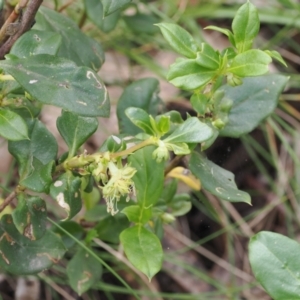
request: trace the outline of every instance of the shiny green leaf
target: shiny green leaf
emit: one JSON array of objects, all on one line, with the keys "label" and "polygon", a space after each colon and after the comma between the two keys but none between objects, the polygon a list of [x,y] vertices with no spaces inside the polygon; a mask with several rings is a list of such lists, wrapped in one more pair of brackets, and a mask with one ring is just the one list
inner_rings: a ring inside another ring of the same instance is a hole
[{"label": "shiny green leaf", "polygon": [[153,205],[157,202],[159,198],[163,188],[164,176],[164,162],[158,163],[152,158],[152,154],[155,148],[151,146],[152,147],[146,147],[137,151],[128,158],[129,164],[137,170],[137,171],[133,178],[137,194],[137,201],[140,206],[145,209]]},{"label": "shiny green leaf", "polygon": [[232,30],[234,35],[235,45],[239,52],[240,53],[244,52],[251,49],[254,38],[256,37],[259,31],[260,25],[259,19],[258,12],[257,8],[251,3],[248,0],[245,4],[240,7],[235,16],[232,23]]},{"label": "shiny green leaf", "polygon": [[20,184],[36,192],[47,192],[52,180],[52,171],[58,148],[57,143],[54,137],[40,121],[36,119],[27,121],[29,136],[30,140],[14,141],[10,141],[8,147],[9,151],[16,159],[19,165]]},{"label": "shiny green leaf", "polygon": [[135,267],[146,275],[150,279],[161,269],[163,257],[163,253],[161,244],[157,236],[141,226],[135,226],[125,230],[121,233],[120,238],[122,244],[126,255],[129,260]]},{"label": "shiny green leaf", "polygon": [[234,57],[230,66],[227,71],[232,73],[238,76],[244,77],[257,76],[262,75],[268,72],[269,68],[268,66],[272,61],[271,57],[263,51],[257,49],[253,49],[242,53]]},{"label": "shiny green leaf", "polygon": [[158,32],[159,31],[157,27],[153,25],[159,21],[155,16],[146,14],[138,13],[134,14],[136,15],[128,16],[124,16],[123,18],[127,26],[134,32],[138,34],[154,34]]},{"label": "shiny green leaf", "polygon": [[235,42],[234,37],[231,31],[227,29],[226,29],[216,26],[211,25],[206,27],[203,29],[208,29],[212,30],[225,34],[229,39],[229,40],[233,46],[235,46]]},{"label": "shiny green leaf", "polygon": [[206,43],[202,43],[201,45],[201,49],[198,53],[197,51],[196,63],[205,68],[214,70],[219,68],[220,63],[220,59],[219,55],[210,45]]},{"label": "shiny green leaf", "polygon": [[156,24],[161,30],[162,33],[164,37],[173,49],[180,54],[188,58],[196,58],[196,52],[198,51],[198,47],[195,41],[191,35],[184,29],[178,25],[170,23],[158,23],[160,24]]},{"label": "shiny green leaf", "polygon": [[45,54],[39,54],[26,59],[6,60],[0,62],[0,67],[15,78],[18,83],[34,98],[42,103],[57,106],[84,116],[97,116],[108,117],[110,106],[107,91],[97,73],[86,67],[77,67],[75,63],[66,59]]},{"label": "shiny green leaf", "polygon": [[238,137],[253,130],[259,123],[273,112],[277,105],[278,99],[289,78],[285,76],[277,74],[272,74],[272,75],[250,78],[245,78],[242,85],[237,87],[223,86],[220,89],[225,91],[224,98],[232,99],[233,105],[229,113],[229,120],[224,129],[219,133],[223,136],[234,137]]},{"label": "shiny green leaf", "polygon": [[199,119],[195,117],[192,117],[187,119],[184,123],[178,126],[172,134],[165,139],[164,138],[164,142],[171,143],[200,143],[212,137],[213,133],[213,131],[209,126],[204,123],[202,123]]},{"label": "shiny green leaf", "polygon": [[148,135],[153,135],[154,133],[151,123],[149,115],[142,109],[134,107],[128,107],[125,112],[126,116],[130,119],[130,121],[138,127],[142,129],[144,132],[150,134]]},{"label": "shiny green leaf", "polygon": [[280,234],[273,232],[262,231],[252,237],[249,244],[249,259],[255,277],[271,297],[275,300],[281,300],[285,299],[294,300],[299,299],[300,291],[300,264],[299,260],[300,250],[300,245],[298,242]]},{"label": "shiny green leaf", "polygon": [[130,3],[133,0],[101,0],[103,6],[103,10],[104,16],[106,16],[125,6],[125,5]]},{"label": "shiny green leaf", "polygon": [[103,17],[103,6],[100,0],[85,0],[84,2],[88,18],[100,29],[105,32],[109,32],[114,29],[118,21],[120,15],[120,11],[118,10],[109,15],[110,16]]},{"label": "shiny green leaf", "polygon": [[13,54],[20,58],[25,58],[29,57],[33,55],[42,54],[56,55],[62,43],[62,39],[61,34],[49,31],[44,31],[36,30],[32,29],[20,37],[13,46],[9,54]]},{"label": "shiny green leaf", "polygon": [[276,60],[286,67],[287,67],[287,64],[286,63],[279,52],[274,50],[265,50],[264,52],[268,54],[268,55]]},{"label": "shiny green leaf", "polygon": [[126,215],[129,221],[132,222],[143,225],[149,221],[152,215],[152,207],[148,208],[143,208],[138,205],[132,205],[125,207],[122,211],[122,213]]},{"label": "shiny green leaf", "polygon": [[57,120],[57,127],[61,135],[65,141],[69,148],[69,157],[73,157],[80,146],[97,130],[98,126],[98,122],[96,118],[85,117],[79,116],[73,113],[69,112],[63,111],[61,116]]},{"label": "shiny green leaf", "polygon": [[117,107],[117,114],[119,125],[120,133],[124,133],[134,135],[142,131],[134,125],[125,114],[126,109],[130,107],[135,107],[140,108],[144,110],[149,114],[153,115],[153,116],[157,115],[159,109],[158,106],[160,102],[160,98],[158,96],[159,87],[159,83],[157,79],[153,78],[143,78],[133,83],[126,87],[118,102]]},{"label": "shiny green leaf", "polygon": [[203,188],[219,198],[227,201],[234,202],[244,202],[249,204],[251,203],[251,199],[248,193],[237,189],[234,179],[234,175],[230,172],[220,167],[207,159],[204,155],[199,153],[193,152],[191,158],[189,162],[189,167],[191,171],[201,182]]},{"label": "shiny green leaf", "polygon": [[204,86],[206,84],[215,76],[216,72],[215,70],[208,69],[203,67],[199,65],[195,59],[189,59],[177,58],[175,62],[171,65],[167,75],[167,79],[174,85],[179,88],[186,90],[194,90]]},{"label": "shiny green leaf", "polygon": [[0,109],[0,135],[6,139],[8,140],[15,141],[27,139],[29,139],[27,126],[25,122],[22,118],[21,116],[14,112],[6,109]]},{"label": "shiny green leaf", "polygon": [[91,38],[84,34],[72,20],[63,14],[55,11],[44,6],[41,6],[36,16],[36,23],[34,28],[43,31],[50,31],[58,33],[62,36],[62,43],[57,55],[72,60],[79,66],[86,66],[98,71],[104,62],[104,53],[102,47],[96,40]]}]

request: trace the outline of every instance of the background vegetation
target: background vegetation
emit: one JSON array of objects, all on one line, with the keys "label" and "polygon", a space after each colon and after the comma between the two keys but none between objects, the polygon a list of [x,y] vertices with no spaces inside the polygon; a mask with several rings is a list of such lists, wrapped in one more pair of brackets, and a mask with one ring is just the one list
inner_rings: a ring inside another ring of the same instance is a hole
[{"label": "background vegetation", "polygon": [[[221,138],[208,151],[208,157],[222,167],[234,173],[238,187],[250,193],[253,206],[223,202],[204,192],[192,193],[193,208],[187,215],[166,226],[163,242],[165,253],[163,270],[150,282],[131,267],[121,250],[112,246],[109,241],[94,240],[101,256],[134,290],[143,299],[271,299],[253,277],[248,260],[248,241],[253,234],[262,230],[276,231],[299,241],[300,208],[299,204],[300,160],[300,148],[299,77],[298,72],[300,61],[300,3],[290,0],[251,0],[259,9],[261,31],[256,41],[258,48],[278,50],[288,64],[288,69],[274,62],[271,72],[281,72],[292,76],[275,113],[253,132],[239,139]],[[96,151],[106,137],[118,131],[114,108],[124,88],[130,83],[138,79],[151,76],[160,79],[160,96],[163,101],[162,108],[179,110],[184,115],[191,110],[188,92],[179,91],[165,80],[167,69],[177,55],[170,48],[154,24],[160,22],[176,22],[188,30],[198,42],[207,41],[215,47],[222,49],[227,46],[227,40],[220,33],[202,30],[208,25],[229,26],[237,8],[245,1],[191,0],[170,0],[134,1],[121,13],[114,29],[109,31],[114,24],[113,16],[100,24],[95,23],[94,17],[81,0],[67,1],[54,1],[46,0],[43,5],[53,8],[71,17],[85,33],[99,41],[105,50],[106,61],[99,73],[107,86],[112,103],[113,112],[109,120],[101,119],[99,130],[84,147],[90,152]],[[66,257],[50,270],[31,278],[24,279],[2,274],[0,285],[0,294],[3,299],[13,299],[13,292],[28,281],[38,289],[42,299],[79,299],[68,283],[66,265],[70,257]],[[121,284],[109,270],[104,269],[101,281],[94,284],[92,290],[82,295],[80,299],[135,299],[132,290]],[[2,142],[0,151],[1,163],[1,188],[4,196],[10,191],[16,175],[15,161],[8,155],[6,142]],[[59,140],[55,122],[60,110],[47,106],[42,113],[42,119]],[[56,219],[61,219],[60,212],[50,200],[49,209]],[[93,215],[90,219],[81,224],[87,228],[93,224]],[[60,153],[66,152],[66,145],[60,140]],[[114,224],[106,234],[114,239]],[[181,191],[191,192],[181,185]],[[77,232],[73,238],[78,239],[81,234]],[[70,243],[74,242],[71,237],[66,237]]]}]

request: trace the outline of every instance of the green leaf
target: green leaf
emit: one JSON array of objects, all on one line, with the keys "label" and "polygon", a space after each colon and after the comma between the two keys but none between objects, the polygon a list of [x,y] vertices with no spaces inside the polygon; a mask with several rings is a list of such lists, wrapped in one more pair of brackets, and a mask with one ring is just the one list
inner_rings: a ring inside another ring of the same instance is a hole
[{"label": "green leaf", "polygon": [[125,6],[127,4],[131,2],[133,0],[101,0],[103,7],[104,12],[104,16],[106,16]]},{"label": "green leaf", "polygon": [[264,52],[268,54],[268,55],[276,60],[286,67],[287,67],[287,64],[286,63],[279,52],[274,50],[265,50]]},{"label": "green leaf", "polygon": [[142,109],[134,107],[128,107],[125,112],[126,116],[130,119],[130,121],[138,127],[142,129],[144,132],[150,134],[148,135],[152,135],[155,133],[152,128],[150,118],[148,114]]},{"label": "green leaf", "polygon": [[13,211],[12,216],[15,225],[19,232],[29,239],[34,240],[40,239],[45,233],[46,229],[47,213],[46,204],[44,200],[38,197],[31,197],[27,199],[23,197],[19,197],[17,208]]},{"label": "green leaf", "polygon": [[102,266],[96,258],[89,253],[84,249],[80,248],[77,252],[68,263],[67,268],[67,275],[71,286],[79,295],[81,295],[92,287],[95,283],[99,281],[102,274]]},{"label": "green leaf", "polygon": [[199,52],[197,52],[196,62],[201,66],[205,68],[215,70],[219,68],[220,62],[220,56],[209,44],[203,43],[201,45],[201,51]]},{"label": "green leaf", "polygon": [[8,140],[15,141],[27,139],[29,139],[27,126],[24,120],[16,113],[12,111],[5,109],[0,109],[0,135],[6,139]]},{"label": "green leaf", "polygon": [[57,200],[58,204],[64,209],[67,214],[65,220],[69,220],[75,216],[81,209],[82,203],[80,192],[81,182],[81,178],[74,176],[71,172],[67,172],[59,177],[50,187],[50,194],[53,198]]},{"label": "green leaf", "polygon": [[204,86],[206,84],[216,75],[216,71],[209,69],[203,67],[199,65],[195,59],[189,59],[177,58],[175,62],[171,65],[167,75],[167,80],[171,82],[175,86],[182,89],[187,90],[194,90]]},{"label": "green leaf", "polygon": [[160,29],[164,37],[173,49],[180,54],[188,58],[196,58],[196,52],[198,51],[198,47],[193,37],[184,29],[178,25],[170,23],[158,23],[160,24],[156,24]]},{"label": "green leaf", "polygon": [[[107,208],[103,205],[99,205],[90,210],[86,215],[86,219],[93,221],[98,221],[97,225],[94,227],[97,232],[98,236],[100,239],[109,243],[118,244],[120,243],[119,237],[120,233],[125,229],[129,227],[130,223],[125,215],[118,213],[117,215],[113,216],[107,213]],[[120,200],[118,203],[118,208],[121,210]],[[91,218],[91,215],[95,216]],[[128,205],[128,203],[125,204]]]},{"label": "green leaf", "polygon": [[0,247],[1,251],[0,260],[0,267],[11,273],[19,275],[34,274],[43,271],[59,261],[63,256],[66,250],[60,238],[58,237],[52,232],[48,230],[40,240],[32,241],[19,233],[13,223],[12,217],[9,215],[4,215],[1,220],[0,229]]},{"label": "green leaf", "polygon": [[65,221],[58,224],[62,228],[72,235],[72,238],[64,232],[57,227],[53,227],[53,232],[61,237],[62,241],[66,248],[67,249],[69,249],[76,244],[76,243],[73,238],[77,239],[77,240],[81,240],[85,233],[85,231],[77,222],[71,221]]},{"label": "green leaf", "polygon": [[277,105],[278,99],[283,89],[289,78],[285,76],[276,74],[252,78],[245,78],[242,85],[237,87],[224,86],[219,89],[226,91],[223,97],[233,100],[233,105],[229,113],[229,120],[224,129],[219,134],[223,136],[234,137],[238,137],[253,130],[260,122],[273,112]]},{"label": "green leaf", "polygon": [[130,165],[137,170],[137,171],[133,178],[137,192],[137,202],[144,210],[155,204],[159,198],[163,188],[164,178],[164,162],[158,163],[152,158],[152,154],[155,148],[151,146],[150,147],[146,147],[137,151],[128,158]]},{"label": "green leaf", "polygon": [[134,125],[125,114],[125,110],[130,107],[135,107],[140,108],[144,110],[149,114],[155,116],[158,112],[158,104],[160,103],[160,99],[158,96],[159,87],[159,83],[157,79],[153,78],[146,78],[136,81],[133,83],[126,87],[118,102],[117,107],[117,114],[119,125],[120,133],[124,133],[134,135],[142,131]]},{"label": "green leaf", "polygon": [[227,71],[232,73],[238,76],[244,77],[251,76],[257,76],[262,75],[268,72],[269,70],[268,66],[272,61],[271,57],[263,51],[257,49],[253,49],[242,53],[234,57],[230,66]]},{"label": "green leaf", "polygon": [[171,209],[171,213],[172,215],[177,217],[186,215],[191,209],[192,208],[192,204],[190,200],[190,195],[188,194],[177,194],[172,200],[169,204],[169,206]]},{"label": "green leaf", "polygon": [[249,244],[249,259],[255,277],[273,299],[278,300],[286,299],[293,300],[299,299],[300,291],[300,264],[299,260],[300,248],[300,244],[293,240],[280,234],[272,232],[262,231],[252,237]]},{"label": "green leaf", "polygon": [[216,26],[211,25],[206,27],[203,29],[208,29],[212,30],[225,34],[229,39],[229,40],[234,47],[235,45],[234,37],[231,31],[227,29],[226,29]]},{"label": "green leaf", "polygon": [[191,96],[190,101],[193,108],[198,114],[203,115],[206,113],[208,104],[210,99],[205,95],[202,93],[198,93],[196,92]]},{"label": "green leaf", "polygon": [[158,132],[162,135],[166,134],[170,129],[170,121],[171,117],[169,116],[163,115],[156,117],[156,127]]},{"label": "green leaf", "polygon": [[44,6],[41,6],[36,16],[36,22],[34,28],[43,31],[50,31],[58,33],[62,36],[62,43],[57,55],[63,57],[67,58],[75,62],[79,66],[86,66],[94,69],[95,70],[99,70],[104,61],[104,53],[100,43],[84,34],[72,20],[64,15]]},{"label": "green leaf", "polygon": [[100,0],[84,0],[85,10],[86,8],[86,13],[88,17],[98,28],[102,29],[104,17],[103,19],[103,6]]},{"label": "green leaf", "polygon": [[37,192],[47,192],[52,180],[52,170],[57,153],[58,146],[56,141],[52,134],[47,129],[38,119],[27,121],[29,136],[30,140],[14,141],[10,141],[8,145],[9,152],[15,157],[18,162],[19,166],[20,184],[25,187]]},{"label": "green leaf", "polygon": [[189,163],[189,167],[191,171],[201,182],[203,188],[211,193],[216,196],[224,200],[232,202],[244,202],[249,204],[251,203],[251,199],[248,193],[238,190],[234,180],[234,175],[230,172],[220,167],[207,159],[204,155],[194,152],[193,152]]},{"label": "green leaf", "polygon": [[236,46],[240,54],[241,53],[251,49],[254,38],[256,37],[259,31],[260,25],[259,17],[258,12],[255,6],[248,1],[243,5],[242,5],[236,13],[232,23],[232,29]]},{"label": "green leaf", "polygon": [[162,141],[169,143],[200,143],[212,137],[213,133],[213,131],[209,126],[204,123],[202,123],[199,119],[195,117],[192,117],[187,119],[184,123],[178,126],[172,134]]},{"label": "green leaf", "polygon": [[25,58],[29,57],[33,55],[42,54],[56,55],[62,42],[62,38],[60,34],[55,32],[47,31],[41,31],[32,29],[20,37],[13,46],[9,54],[13,54],[20,58]]},{"label": "green leaf", "polygon": [[39,54],[26,59],[6,60],[0,62],[0,67],[15,78],[18,83],[34,98],[42,103],[57,106],[84,116],[100,116],[105,117],[109,116],[109,107],[110,107],[108,95],[106,89],[97,73],[86,67],[77,67],[75,63],[66,59],[45,54]]},{"label": "green leaf", "polygon": [[108,32],[114,29],[116,25],[120,15],[120,11],[116,11],[108,16],[104,17],[100,17],[103,16],[103,6],[100,0],[85,0],[84,2],[88,18],[100,29],[105,32]]},{"label": "green leaf", "polygon": [[80,146],[97,130],[98,126],[98,122],[96,118],[85,117],[79,116],[73,113],[69,112],[63,111],[61,116],[57,120],[57,127],[61,135],[65,141],[69,148],[69,157],[73,157]]},{"label": "green leaf", "polygon": [[124,251],[129,260],[135,267],[146,275],[150,279],[161,269],[163,257],[163,253],[161,245],[158,237],[141,226],[135,226],[125,230],[121,233],[120,238],[122,244],[124,248]]},{"label": "green leaf", "polygon": [[149,221],[152,215],[152,207],[148,208],[144,208],[137,205],[131,205],[126,207],[121,211],[127,216],[127,217],[130,222],[132,222],[143,225]]},{"label": "green leaf", "polygon": [[149,34],[149,35],[157,33],[159,31],[157,27],[153,25],[159,21],[155,16],[146,14],[138,13],[134,14],[136,15],[128,16],[124,16],[123,18],[127,26],[134,32],[138,34]]}]

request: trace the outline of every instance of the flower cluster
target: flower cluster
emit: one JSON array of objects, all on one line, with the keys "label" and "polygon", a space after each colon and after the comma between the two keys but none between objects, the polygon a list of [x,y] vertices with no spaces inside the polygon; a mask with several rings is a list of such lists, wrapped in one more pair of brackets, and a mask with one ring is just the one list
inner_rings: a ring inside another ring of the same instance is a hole
[{"label": "flower cluster", "polygon": [[129,201],[129,194],[135,193],[135,187],[132,178],[137,170],[127,165],[123,166],[120,161],[120,163],[114,162],[104,155],[97,163],[97,167],[94,169],[92,173],[95,179],[100,183],[102,183],[102,186],[98,186],[102,189],[103,198],[105,199],[107,206],[107,212],[114,216],[118,212],[117,203],[120,200],[121,196],[126,196],[126,201]]}]

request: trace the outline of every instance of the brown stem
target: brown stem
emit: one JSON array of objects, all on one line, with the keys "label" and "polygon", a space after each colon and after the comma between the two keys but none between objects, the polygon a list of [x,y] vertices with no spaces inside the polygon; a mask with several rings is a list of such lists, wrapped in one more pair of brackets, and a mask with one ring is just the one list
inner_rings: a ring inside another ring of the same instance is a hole
[{"label": "brown stem", "polygon": [[58,12],[62,12],[64,10],[69,6],[72,4],[73,4],[74,0],[71,0],[58,9]]},{"label": "brown stem", "polygon": [[[35,16],[37,12],[43,1],[44,0],[28,0],[24,0],[20,0],[20,4],[19,2],[18,8],[16,7],[13,13],[17,13],[17,17],[18,17],[18,13],[27,5],[27,7],[20,21],[20,26],[16,33],[8,38],[8,39],[0,48],[0,59],[3,59],[5,55],[9,52],[11,48],[18,38],[24,33],[30,29],[34,21]],[[4,27],[7,22],[5,22],[1,29]],[[8,25],[11,24],[10,22]]]},{"label": "brown stem", "polygon": [[4,200],[0,206],[0,213],[5,209],[16,196],[17,195],[17,191],[16,190],[14,191]]}]

